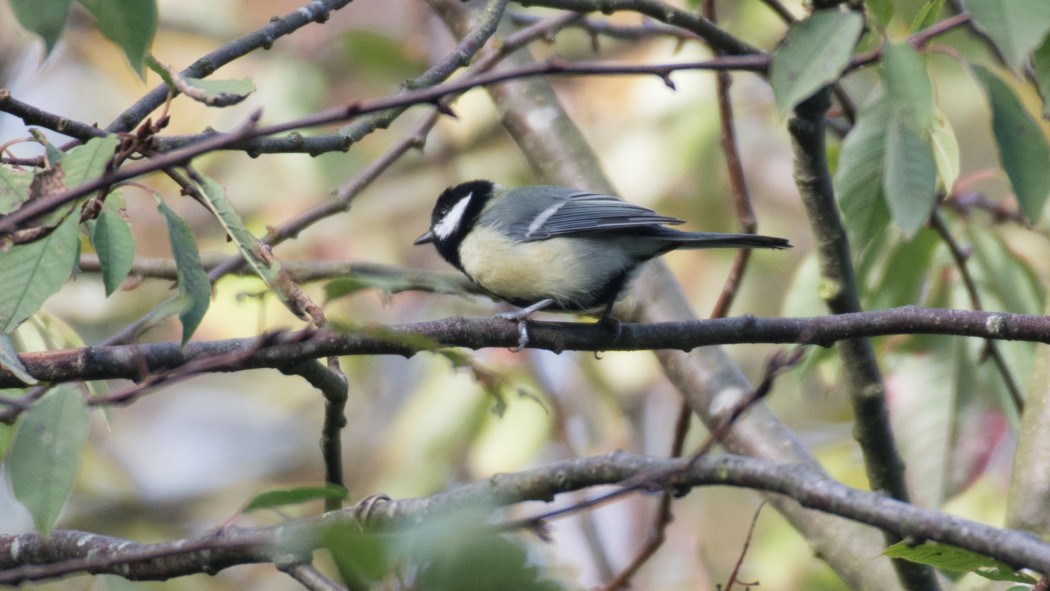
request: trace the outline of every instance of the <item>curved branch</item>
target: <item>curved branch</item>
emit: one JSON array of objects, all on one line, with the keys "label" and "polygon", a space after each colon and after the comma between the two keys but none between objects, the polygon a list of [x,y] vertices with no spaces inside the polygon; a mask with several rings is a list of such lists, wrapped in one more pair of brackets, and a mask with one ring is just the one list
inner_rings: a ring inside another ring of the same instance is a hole
[{"label": "curved branch", "polygon": [[708,456],[698,459],[665,459],[620,452],[562,461],[543,467],[494,477],[429,497],[374,502],[363,515],[351,508],[275,527],[254,529],[228,528],[196,538],[149,545],[73,530],[54,530],[47,539],[34,533],[0,536],[0,584],[15,584],[83,573],[110,573],[137,580],[155,580],[201,572],[213,573],[230,566],[254,562],[291,563],[290,548],[304,553],[317,546],[319,536],[313,535],[320,528],[341,524],[390,533],[390,527],[409,527],[459,508],[482,506],[505,506],[526,501],[552,501],[558,494],[603,485],[616,484],[650,474],[653,486],[685,491],[695,487],[719,485],[754,489],[787,496],[807,508],[880,528],[902,538],[943,542],[990,556],[1016,568],[1028,568],[1043,573],[1050,572],[1050,545],[1024,532],[998,528],[904,503],[877,493],[849,488],[809,466],[732,455]]}]

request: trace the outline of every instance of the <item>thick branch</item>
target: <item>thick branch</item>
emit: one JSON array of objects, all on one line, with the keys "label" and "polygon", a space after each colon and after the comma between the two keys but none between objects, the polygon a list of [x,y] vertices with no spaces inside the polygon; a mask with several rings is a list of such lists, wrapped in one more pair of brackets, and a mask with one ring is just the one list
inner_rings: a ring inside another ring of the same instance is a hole
[{"label": "thick branch", "polygon": [[[789,125],[793,144],[795,180],[815,239],[822,280],[821,294],[833,314],[857,313],[861,310],[848,238],[837,205],[825,148],[825,114],[830,105],[830,86],[796,107]],[[904,477],[904,466],[896,447],[886,405],[884,383],[870,341],[863,338],[854,338],[840,342],[839,349],[845,378],[855,417],[854,435],[861,449],[868,478],[872,489],[884,491],[895,498],[906,502],[909,496]],[[939,589],[936,578],[931,568],[895,559],[894,564],[903,584],[910,589]],[[891,544],[898,540],[888,538]]]},{"label": "thick branch", "polygon": [[816,470],[802,465],[729,455],[689,459],[666,459],[616,452],[607,455],[567,460],[532,470],[500,475],[430,497],[372,503],[365,519],[356,517],[353,508],[277,527],[256,529],[228,528],[196,538],[157,544],[144,544],[77,531],[56,530],[46,539],[34,534],[0,536],[0,584],[15,584],[82,573],[110,573],[137,580],[163,579],[199,572],[213,573],[230,566],[253,562],[290,562],[289,548],[305,553],[317,546],[317,528],[338,524],[385,528],[410,526],[459,508],[490,505],[503,506],[530,500],[549,501],[561,493],[622,482],[642,474],[653,474],[653,485],[684,490],[699,486],[722,485],[768,491],[794,499],[802,506],[881,528],[903,538],[944,542],[990,556],[1015,567],[1050,573],[1050,545],[1024,532],[997,528],[904,503],[876,493],[849,488]]}]

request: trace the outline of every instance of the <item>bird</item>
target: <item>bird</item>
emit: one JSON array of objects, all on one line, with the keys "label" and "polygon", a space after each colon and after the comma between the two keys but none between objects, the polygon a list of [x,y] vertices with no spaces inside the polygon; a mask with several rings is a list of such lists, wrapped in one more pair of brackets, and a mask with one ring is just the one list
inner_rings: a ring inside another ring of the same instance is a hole
[{"label": "bird", "polygon": [[439,195],[432,212],[429,229],[414,241],[415,245],[432,243],[441,257],[462,272],[485,293],[521,309],[496,316],[518,322],[519,350],[529,343],[525,322],[531,314],[540,310],[584,314],[600,314],[599,321],[617,322],[611,315],[613,306],[646,261],[676,249],[733,248],[791,248],[787,239],[762,235],[679,231],[666,226],[686,223],[609,195],[560,186],[539,185],[508,188],[488,180],[472,180],[448,187]]}]

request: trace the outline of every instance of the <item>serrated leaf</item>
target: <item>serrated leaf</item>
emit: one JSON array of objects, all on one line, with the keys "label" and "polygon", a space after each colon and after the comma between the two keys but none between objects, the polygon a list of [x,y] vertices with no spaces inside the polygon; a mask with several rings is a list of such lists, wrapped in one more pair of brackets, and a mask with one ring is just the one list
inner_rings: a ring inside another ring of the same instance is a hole
[{"label": "serrated leaf", "polygon": [[1033,72],[1038,90],[1041,96],[1043,104],[1043,108],[1042,115],[1044,119],[1050,119],[1050,35],[1048,35],[1041,46],[1033,53],[1032,60]]},{"label": "serrated leaf", "polygon": [[33,376],[29,375],[25,367],[19,358],[9,335],[5,334],[0,334],[0,372],[5,372],[17,378],[27,385],[33,385],[39,382]]},{"label": "serrated leaf", "polygon": [[51,52],[56,44],[63,30],[73,0],[11,0],[11,6],[16,17],[24,28],[41,36],[44,40],[47,54]]},{"label": "serrated leaf", "polygon": [[80,392],[74,386],[62,385],[49,392],[38,401],[22,416],[9,447],[7,458],[8,476],[14,496],[29,511],[40,534],[46,536],[51,530],[73,486],[80,462],[81,449],[89,432],[90,425],[85,402]]},{"label": "serrated leaf", "polygon": [[992,116],[992,129],[997,145],[1001,163],[1023,213],[1028,220],[1033,223],[1038,220],[1050,191],[1050,147],[1040,128],[1025,110],[1015,93],[996,75],[975,63],[972,70],[985,88],[991,106]]},{"label": "serrated leaf", "polygon": [[1045,0],[966,0],[965,3],[975,23],[984,31],[999,50],[1012,69],[1019,71],[1028,58],[1029,54],[1043,41],[1050,29],[1050,3]]},{"label": "serrated leaf", "polygon": [[1033,584],[1037,582],[1033,577],[1017,571],[1008,565],[997,560],[963,548],[941,543],[931,542],[915,545],[909,545],[904,541],[891,545],[882,553],[889,558],[899,558],[948,570],[964,572],[973,572],[988,579]]},{"label": "serrated leaf", "polygon": [[830,9],[816,11],[808,18],[792,26],[781,45],[774,54],[770,69],[770,79],[778,111],[783,114],[828,84],[834,82],[846,69],[853,48],[863,27],[863,18],[854,12]]},{"label": "serrated leaf", "polygon": [[93,15],[98,23],[100,31],[123,51],[133,69],[142,77],[144,73],[143,62],[157,30],[157,10],[155,0],[78,0]]},{"label": "serrated leaf", "polygon": [[958,143],[950,123],[945,116],[939,109],[935,109],[932,124],[929,131],[932,149],[937,171],[945,189],[950,192],[960,172],[960,157]]},{"label": "serrated leaf", "polygon": [[112,194],[107,197],[105,205],[91,228],[91,241],[99,257],[104,285],[107,297],[117,290],[132,268],[135,246],[134,239],[130,226],[119,210],[118,199]]},{"label": "serrated leaf", "polygon": [[255,496],[245,506],[242,513],[265,509],[272,509],[322,499],[337,499],[341,501],[347,499],[350,491],[341,486],[333,484],[327,484],[323,486],[308,486],[266,491]]},{"label": "serrated leaf", "polygon": [[0,333],[6,334],[12,331],[27,318],[38,310],[45,300],[61,288],[75,265],[79,244],[78,230],[79,226],[79,216],[71,214],[43,239],[11,246],[7,252],[0,253],[0,299]]},{"label": "serrated leaf", "polygon": [[922,56],[906,42],[890,42],[885,44],[883,51],[884,77],[886,88],[886,95],[891,104],[891,108],[916,131],[924,131],[931,125],[934,110],[932,86]]},{"label": "serrated leaf", "polygon": [[882,181],[888,207],[894,221],[906,237],[911,238],[924,225],[936,203],[936,167],[931,148],[901,117],[891,117],[886,133],[885,162]]},{"label": "serrated leaf", "polygon": [[860,111],[855,125],[843,142],[835,177],[835,183],[851,244],[857,252],[863,251],[875,236],[885,228],[890,218],[883,199],[882,182],[886,143],[885,138],[890,111],[889,102],[882,94],[872,98]]},{"label": "serrated leaf", "polygon": [[33,178],[33,174],[27,170],[15,168],[0,164],[0,215],[5,215],[16,209],[29,199],[29,188]]},{"label": "serrated leaf", "polygon": [[944,0],[929,0],[919,11],[913,21],[910,28],[910,32],[914,33],[930,26],[935,23],[940,12],[943,7]]},{"label": "serrated leaf", "polygon": [[187,222],[170,209],[163,201],[159,201],[158,209],[164,218],[167,225],[170,242],[177,268],[177,284],[181,301],[179,316],[183,329],[181,342],[184,346],[198,327],[210,304],[211,288],[207,274],[204,270],[193,234]]}]

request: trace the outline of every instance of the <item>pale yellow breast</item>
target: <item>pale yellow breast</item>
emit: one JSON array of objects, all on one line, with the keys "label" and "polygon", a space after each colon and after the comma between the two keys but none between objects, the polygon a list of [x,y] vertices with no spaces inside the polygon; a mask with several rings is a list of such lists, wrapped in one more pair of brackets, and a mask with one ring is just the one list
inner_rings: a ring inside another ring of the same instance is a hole
[{"label": "pale yellow breast", "polygon": [[[575,299],[581,285],[586,285],[587,271],[578,261],[574,263],[575,257],[558,259],[559,254],[558,241],[564,247],[566,239],[531,242],[513,243],[501,234],[488,228],[477,227],[462,242],[459,253],[463,268],[481,287],[498,296],[537,301],[549,297],[562,301]],[[556,268],[565,270],[556,274],[550,272]]]}]

